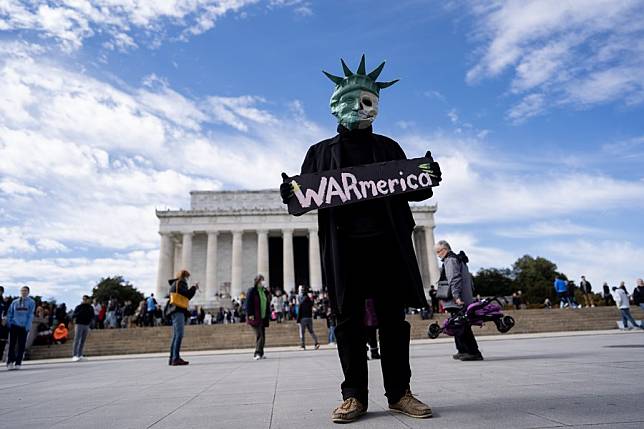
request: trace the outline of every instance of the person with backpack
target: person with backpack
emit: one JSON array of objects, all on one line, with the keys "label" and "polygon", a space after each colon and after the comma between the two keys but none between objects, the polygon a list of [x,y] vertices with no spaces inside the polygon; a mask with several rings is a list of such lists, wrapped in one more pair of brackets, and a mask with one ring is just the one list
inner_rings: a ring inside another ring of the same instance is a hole
[{"label": "person with backpack", "polygon": [[[469,259],[462,250],[458,255],[453,252],[449,244],[446,241],[442,240],[436,244],[435,250],[437,255],[443,263],[441,271],[440,281],[446,281],[449,286],[449,297],[444,304],[445,309],[452,314],[456,313],[465,308],[473,302],[473,282],[472,277],[467,266]],[[454,360],[469,361],[479,361],[483,359],[470,325],[465,324],[461,334],[454,336],[457,353],[453,355]]]}]

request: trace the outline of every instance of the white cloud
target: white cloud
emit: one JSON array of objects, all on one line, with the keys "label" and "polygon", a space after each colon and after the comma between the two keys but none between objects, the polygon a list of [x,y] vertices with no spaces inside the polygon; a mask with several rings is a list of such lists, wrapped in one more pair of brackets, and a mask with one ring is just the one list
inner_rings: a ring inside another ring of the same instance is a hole
[{"label": "white cloud", "polygon": [[628,159],[637,160],[640,158],[644,157],[644,136],[641,136],[612,143],[607,143],[602,146],[602,150],[609,155],[623,159]]},{"label": "white cloud", "polygon": [[[178,31],[183,39],[206,32],[215,26],[217,20],[228,14],[238,13],[252,5],[259,3],[259,0],[164,0],[160,1],[102,0],[70,0],[53,2],[45,1],[5,0],[0,3],[0,31],[5,30],[32,31],[47,38],[54,38],[66,51],[72,51],[81,47],[86,39],[99,35],[107,36],[107,41],[102,44],[107,49],[127,50],[138,46],[135,37],[140,37],[156,45],[172,30]],[[311,15],[312,11],[310,2],[298,0],[270,0],[267,7],[291,7],[298,15]]]},{"label": "white cloud", "polygon": [[23,258],[4,258],[0,266],[0,275],[8,295],[18,295],[19,287],[25,284],[30,286],[34,295],[57,298],[59,302],[65,302],[69,303],[79,302],[82,295],[89,293],[99,280],[103,277],[122,275],[136,287],[148,294],[154,291],[155,270],[150,268],[156,266],[158,255],[157,249],[148,251],[136,251],[100,258],[78,257],[29,259]]},{"label": "white cloud", "polygon": [[644,260],[644,248],[627,241],[590,241],[581,238],[580,240],[560,242],[552,242],[547,245],[546,250],[557,263],[560,270],[570,277],[577,279],[584,274],[592,284],[595,291],[600,292],[603,282],[607,282],[612,286],[618,286],[620,281],[625,281],[630,292],[632,292],[636,279],[644,276],[640,261]]},{"label": "white cloud", "polygon": [[217,121],[231,126],[240,131],[248,131],[249,127],[245,122],[252,121],[258,124],[268,124],[275,123],[276,119],[269,113],[254,107],[257,104],[266,102],[263,98],[254,96],[228,97],[210,96],[205,101],[205,108],[213,117]]},{"label": "white cloud", "polygon": [[513,77],[509,92],[522,98],[508,113],[509,118],[516,121],[541,114],[550,106],[571,105],[578,108],[617,100],[630,104],[642,103],[644,98],[644,8],[638,0],[613,1],[609,0],[514,0],[490,3],[485,1],[471,0],[469,4],[476,21],[475,41],[479,44],[479,60],[467,73],[468,82],[473,83],[485,78],[495,77],[510,70]]},{"label": "white cloud", "polygon": [[592,173],[582,168],[578,169],[568,168],[563,174],[557,165],[542,163],[536,165],[506,156],[483,142],[472,138],[454,138],[440,133],[431,136],[404,135],[397,139],[407,148],[408,155],[420,154],[429,148],[440,163],[444,180],[434,193],[439,209],[436,216],[440,224],[459,224],[514,221],[519,218],[527,222],[552,219],[557,216],[565,216],[582,211],[586,213],[598,210],[613,210],[629,208],[640,208],[644,206],[644,182],[618,179],[599,173]]},{"label": "white cloud", "polygon": [[510,251],[488,246],[481,245],[478,238],[474,234],[459,232],[449,232],[442,233],[440,226],[436,232],[436,240],[444,240],[448,242],[452,248],[457,253],[462,250],[466,253],[470,261],[469,265],[471,272],[475,272],[482,267],[505,267],[509,266],[517,259],[517,255]]},{"label": "white cloud", "polygon": [[[228,188],[275,188],[281,181],[280,172],[297,173],[305,147],[331,133],[307,119],[302,103],[296,99],[285,107],[285,114],[277,115],[263,108],[271,104],[259,96],[221,97],[216,95],[193,98],[182,95],[157,76],[147,77],[139,88],[119,87],[67,69],[41,56],[42,52],[25,44],[0,45],[0,87],[0,109],[0,255],[0,277],[9,284],[31,283],[46,294],[57,290],[59,296],[85,292],[102,276],[122,274],[144,290],[153,290],[158,239],[155,209],[188,207],[189,191]],[[226,112],[234,121],[224,121],[215,107]],[[16,97],[2,97],[5,93],[20,94]]]},{"label": "white cloud", "polygon": [[569,220],[554,220],[552,221],[543,221],[520,227],[516,227],[499,229],[496,233],[501,236],[513,238],[536,238],[558,236],[584,236],[602,234],[601,230],[573,223]]},{"label": "white cloud", "polygon": [[45,194],[42,191],[34,187],[28,186],[12,180],[2,180],[0,183],[0,191],[7,194],[13,195],[36,196],[41,196]]}]

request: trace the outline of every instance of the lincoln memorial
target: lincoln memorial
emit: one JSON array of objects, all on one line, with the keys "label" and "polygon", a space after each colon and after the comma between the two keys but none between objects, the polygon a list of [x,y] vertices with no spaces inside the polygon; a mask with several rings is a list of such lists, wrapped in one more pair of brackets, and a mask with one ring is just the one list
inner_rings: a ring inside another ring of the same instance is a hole
[{"label": "lincoln memorial", "polygon": [[[270,289],[283,289],[290,293],[300,285],[306,286],[313,290],[323,290],[318,234],[317,213],[313,211],[298,217],[289,215],[283,205],[278,191],[268,190],[253,191],[192,191],[190,210],[169,210],[156,212],[160,222],[159,232],[161,238],[156,292],[156,297],[165,297],[168,293],[168,279],[173,278],[176,271],[186,268],[191,274],[191,283],[199,282],[200,290],[191,303],[208,307],[214,306],[221,296],[238,297],[241,292],[252,286],[253,279],[257,273],[263,273]],[[434,251],[434,215],[437,206],[427,205],[412,205],[413,216],[417,225],[414,231],[413,243],[426,290],[438,281],[439,275],[438,263]]]}]

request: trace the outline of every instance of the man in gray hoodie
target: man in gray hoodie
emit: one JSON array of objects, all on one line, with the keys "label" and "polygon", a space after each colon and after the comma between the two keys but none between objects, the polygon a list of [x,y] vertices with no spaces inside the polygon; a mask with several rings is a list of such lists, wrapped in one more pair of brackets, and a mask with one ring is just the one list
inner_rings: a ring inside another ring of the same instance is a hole
[{"label": "man in gray hoodie", "polygon": [[[451,298],[444,302],[444,307],[449,313],[453,314],[470,305],[473,301],[473,282],[467,266],[468,259],[464,252],[460,252],[458,255],[453,252],[449,244],[446,241],[442,240],[436,244],[435,250],[437,255],[443,263],[440,280],[449,282]],[[468,361],[472,361],[483,360],[470,325],[466,324],[461,334],[454,336],[457,352],[453,357],[455,360]]]}]

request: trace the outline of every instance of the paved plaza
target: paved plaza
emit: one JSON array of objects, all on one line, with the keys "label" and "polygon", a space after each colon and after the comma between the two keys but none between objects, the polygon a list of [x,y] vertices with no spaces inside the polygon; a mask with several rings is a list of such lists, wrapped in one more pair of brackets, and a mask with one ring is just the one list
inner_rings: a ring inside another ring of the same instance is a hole
[{"label": "paved plaza", "polygon": [[[80,363],[45,361],[27,363],[21,371],[0,372],[0,428],[314,428],[337,427],[329,421],[330,412],[340,401],[339,387],[341,372],[335,349],[308,350],[280,349],[267,352],[267,360],[253,361],[250,353],[186,353],[191,363],[188,367],[169,367],[165,356],[95,359]],[[453,345],[447,340],[415,341],[411,349],[414,394],[434,407],[434,419],[418,420],[388,413],[383,391],[379,362],[370,360],[370,391],[369,414],[350,428],[583,428],[644,428],[644,335],[640,332],[601,331],[568,336],[542,334],[481,338],[480,346],[487,360],[480,362],[452,361]]]}]

